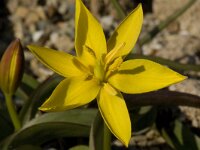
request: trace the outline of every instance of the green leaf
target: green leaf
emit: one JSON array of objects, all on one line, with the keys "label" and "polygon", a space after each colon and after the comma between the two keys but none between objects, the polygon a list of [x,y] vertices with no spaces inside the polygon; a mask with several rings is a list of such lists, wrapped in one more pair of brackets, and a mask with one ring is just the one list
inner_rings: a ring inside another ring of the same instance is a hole
[{"label": "green leaf", "polygon": [[37,146],[31,145],[23,145],[21,146],[20,146],[14,150],[41,150],[43,149]]},{"label": "green leaf", "polygon": [[15,94],[16,96],[25,101],[28,99],[28,95],[30,95],[33,91],[33,90],[37,88],[39,84],[38,81],[29,75],[25,73],[23,75],[22,81]]},{"label": "green leaf", "polygon": [[12,133],[14,130],[13,126],[7,111],[3,109],[0,109],[0,141]]},{"label": "green leaf", "polygon": [[29,100],[25,104],[22,109],[20,113],[20,117],[23,123],[25,123],[29,121],[30,120],[35,117],[35,116],[38,111],[38,107],[40,107],[45,100],[49,97],[51,93],[57,85],[63,78],[57,75],[54,75],[52,76],[38,86],[38,88],[34,91]]},{"label": "green leaf", "polygon": [[90,135],[90,139],[89,146],[90,150],[103,150],[103,146],[102,142],[103,144],[104,130],[104,122],[102,118],[100,113],[97,113],[97,116],[95,118],[91,128]]},{"label": "green leaf", "polygon": [[73,147],[68,150],[90,150],[88,146],[83,145],[79,145],[74,147]]},{"label": "green leaf", "polygon": [[69,111],[52,113],[47,113],[32,120],[23,126],[23,128],[11,136],[3,143],[1,143],[0,149],[5,149],[11,146],[13,148],[17,147],[21,145],[39,145],[45,142],[56,138],[65,137],[88,137],[89,135],[90,127],[97,113],[97,109],[74,109]]},{"label": "green leaf", "polygon": [[35,79],[29,75],[25,73],[24,74],[22,80],[22,82],[28,86],[33,89],[35,89],[39,84],[36,79]]},{"label": "green leaf", "polygon": [[130,111],[130,116],[132,124],[133,131],[135,132],[144,131],[144,130],[149,128],[152,127],[155,122],[157,112],[156,107],[148,106],[144,106],[146,107],[142,107],[135,111]]},{"label": "green leaf", "polygon": [[199,150],[200,148],[200,138],[193,133],[191,131],[187,126],[183,125],[180,121],[176,120],[170,127],[168,125],[168,128],[162,128],[160,131],[162,135],[168,144],[173,148],[177,150],[190,150],[188,149],[195,150]]}]

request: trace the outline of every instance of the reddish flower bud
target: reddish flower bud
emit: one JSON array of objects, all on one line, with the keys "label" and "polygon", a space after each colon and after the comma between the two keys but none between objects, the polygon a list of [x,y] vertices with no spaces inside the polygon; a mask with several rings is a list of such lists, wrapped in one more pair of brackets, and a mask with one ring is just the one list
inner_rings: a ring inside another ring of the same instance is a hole
[{"label": "reddish flower bud", "polygon": [[24,55],[22,47],[19,39],[15,39],[17,40],[12,41],[4,53],[1,59],[0,66],[0,87],[4,93],[6,93],[13,94],[16,90],[21,80],[23,74],[24,64]]}]

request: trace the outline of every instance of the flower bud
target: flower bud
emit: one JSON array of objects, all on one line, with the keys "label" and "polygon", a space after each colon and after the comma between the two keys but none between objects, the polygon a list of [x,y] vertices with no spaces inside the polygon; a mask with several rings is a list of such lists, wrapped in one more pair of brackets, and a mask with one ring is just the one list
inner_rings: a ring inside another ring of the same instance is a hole
[{"label": "flower bud", "polygon": [[4,93],[13,94],[16,90],[21,80],[23,74],[24,64],[24,55],[22,47],[19,39],[15,39],[17,40],[12,41],[4,53],[1,59],[0,66],[0,87],[1,89]]}]

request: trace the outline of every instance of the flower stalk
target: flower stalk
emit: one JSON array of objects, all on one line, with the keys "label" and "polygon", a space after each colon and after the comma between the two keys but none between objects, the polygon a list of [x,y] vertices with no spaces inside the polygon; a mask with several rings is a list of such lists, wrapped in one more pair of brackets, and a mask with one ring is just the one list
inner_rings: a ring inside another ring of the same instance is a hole
[{"label": "flower stalk", "polygon": [[4,96],[5,94],[6,103],[8,111],[14,126],[15,130],[16,131],[20,129],[21,128],[21,124],[17,113],[14,105],[13,104],[12,99],[12,95],[10,94],[5,93]]},{"label": "flower stalk", "polygon": [[111,150],[111,133],[106,124],[104,122],[104,126],[103,129],[104,127],[103,132],[104,130],[103,139],[103,149],[106,150]]}]

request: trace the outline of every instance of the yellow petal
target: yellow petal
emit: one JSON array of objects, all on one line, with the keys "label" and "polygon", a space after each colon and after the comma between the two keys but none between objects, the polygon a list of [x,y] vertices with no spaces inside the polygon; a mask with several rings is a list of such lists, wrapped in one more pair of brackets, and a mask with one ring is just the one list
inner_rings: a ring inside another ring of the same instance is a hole
[{"label": "yellow petal", "polygon": [[79,78],[75,77],[77,78],[68,78],[63,80],[55,89],[52,94],[48,99],[40,108],[40,110],[45,111],[61,111],[75,108],[86,104],[90,102],[94,99],[95,99],[99,91],[100,87],[100,86],[97,80],[88,78],[88,79]]},{"label": "yellow petal", "polygon": [[46,65],[46,66],[54,71],[59,74],[65,77],[80,76],[84,74],[83,71],[81,71],[80,65],[76,63],[77,61],[75,57],[71,55],[64,52],[58,51],[51,49],[43,47],[36,46],[30,45],[28,47],[39,60]]},{"label": "yellow petal", "polygon": [[108,84],[104,84],[103,88],[100,91],[99,97],[98,99],[98,103],[101,114],[106,124],[110,130],[124,145],[128,147],[128,144],[130,140],[131,136],[131,124],[128,111],[124,100],[120,92],[116,91],[112,86]]},{"label": "yellow petal", "polygon": [[[115,54],[115,58],[120,56],[124,56],[128,54],[133,48],[138,38],[139,34],[141,30],[143,19],[143,13],[142,6],[143,5],[139,4],[136,9],[132,11],[118,27],[108,41],[107,45],[108,47],[108,52],[113,53]],[[113,52],[110,51],[113,50]]]},{"label": "yellow petal", "polygon": [[[75,26],[75,44],[77,55],[80,57],[89,51],[89,54],[94,55],[97,59],[101,59],[102,57],[103,54],[104,56],[107,52],[106,46],[106,42],[102,27],[101,26],[98,22],[92,15],[84,5],[81,0],[76,0],[76,7]],[[89,58],[85,58],[86,62],[88,59]]]},{"label": "yellow petal", "polygon": [[121,91],[125,93],[131,93],[129,94],[149,92],[160,89],[183,80],[187,78],[186,77],[166,67],[152,61],[147,60],[143,59],[133,59],[135,60],[130,60],[123,62],[118,70],[118,72],[109,77],[108,82]]}]

